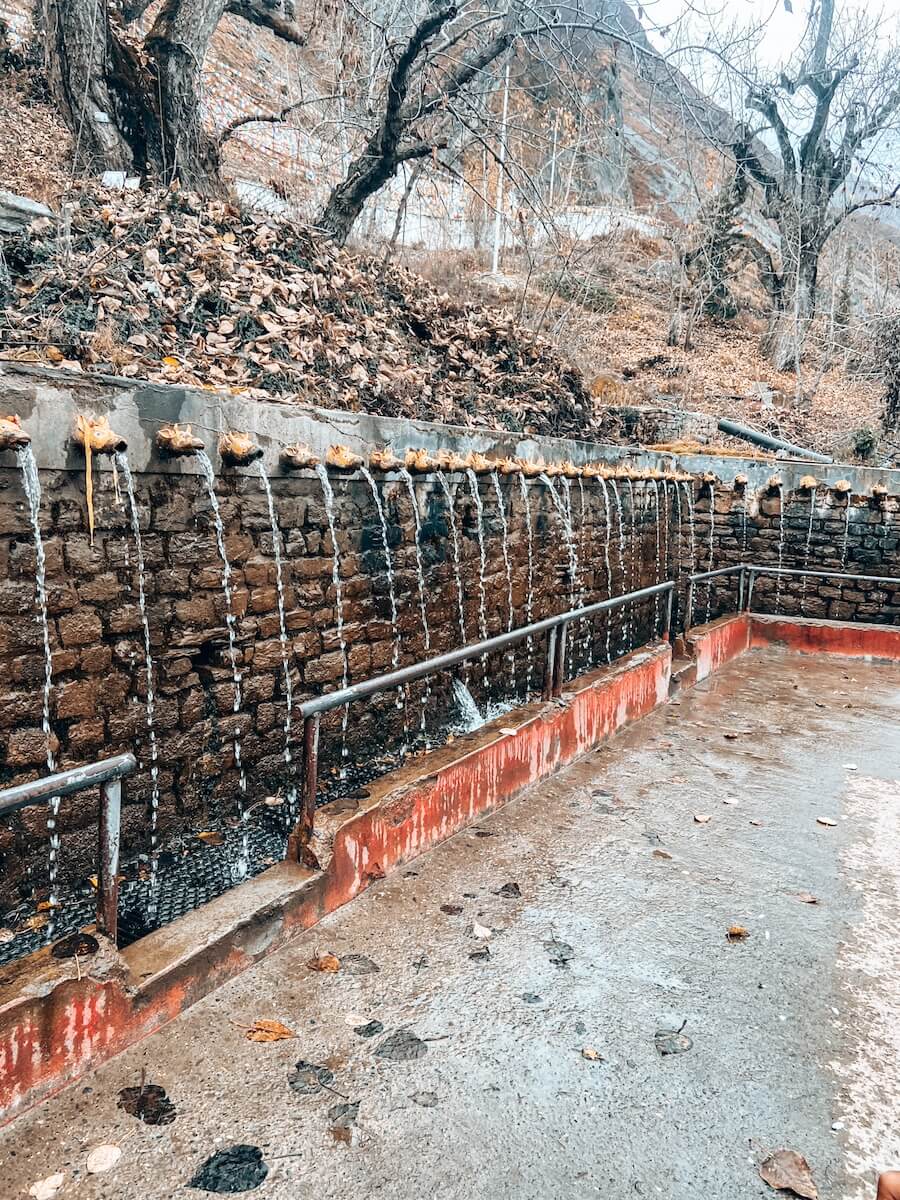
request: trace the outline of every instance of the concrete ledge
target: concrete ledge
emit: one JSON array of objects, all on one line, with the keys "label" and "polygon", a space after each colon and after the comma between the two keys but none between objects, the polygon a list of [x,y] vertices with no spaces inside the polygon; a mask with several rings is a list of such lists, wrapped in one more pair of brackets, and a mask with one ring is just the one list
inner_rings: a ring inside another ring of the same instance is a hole
[{"label": "concrete ledge", "polygon": [[99,953],[79,966],[72,960],[54,960],[46,948],[0,972],[0,1123],[6,1122],[77,1079],[81,1074],[163,1026],[187,1007],[357,895],[374,881],[434,846],[597,745],[623,725],[646,714],[667,700],[671,666],[671,648],[659,642],[575,681],[558,702],[527,705],[379,780],[362,807],[348,815],[341,804],[321,810],[322,839],[330,843],[330,860],[321,872],[310,872],[294,863],[283,862],[121,952],[105,941]]},{"label": "concrete ledge", "polygon": [[752,614],[751,645],[757,647],[775,644],[799,653],[840,655],[894,661],[900,660],[900,628],[878,624],[846,623],[824,620],[779,617]]}]

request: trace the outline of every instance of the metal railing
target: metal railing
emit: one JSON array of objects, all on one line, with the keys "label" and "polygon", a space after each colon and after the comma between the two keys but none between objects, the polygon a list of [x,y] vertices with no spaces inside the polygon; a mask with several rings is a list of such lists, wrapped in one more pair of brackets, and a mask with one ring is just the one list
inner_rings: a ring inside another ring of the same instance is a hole
[{"label": "metal railing", "polygon": [[734,574],[739,574],[737,611],[750,610],[756,578],[760,575],[825,579],[839,579],[861,583],[888,584],[900,589],[900,577],[868,575],[843,571],[777,567],[747,563],[728,566],[711,571],[695,573],[688,577],[685,608],[684,633],[688,632],[692,625],[695,585],[700,582]]},{"label": "metal railing", "polygon": [[50,803],[54,799],[96,786],[100,787],[98,836],[97,929],[115,942],[117,932],[118,886],[122,779],[136,770],[136,760],[133,754],[125,753],[93,764],[69,769],[0,791],[0,816],[34,805]]},{"label": "metal railing", "polygon": [[552,616],[432,658],[314,698],[299,706],[299,713],[303,721],[303,774],[301,814],[298,829],[297,852],[309,843],[313,828],[318,778],[319,717],[324,713],[382,692],[386,692],[533,638],[546,634],[542,697],[547,700],[560,696],[563,687],[568,625],[616,610],[627,604],[653,597],[667,596],[662,637],[670,638],[675,584],[668,581]]}]

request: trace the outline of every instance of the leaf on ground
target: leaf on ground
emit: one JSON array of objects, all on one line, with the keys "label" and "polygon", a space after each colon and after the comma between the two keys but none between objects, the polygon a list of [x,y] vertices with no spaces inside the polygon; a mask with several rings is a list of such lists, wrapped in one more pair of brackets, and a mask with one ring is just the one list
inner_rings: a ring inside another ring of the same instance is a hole
[{"label": "leaf on ground", "polygon": [[672,854],[664,850],[656,848],[652,852],[652,857],[664,860],[672,860]]},{"label": "leaf on ground", "polygon": [[267,1043],[294,1038],[297,1034],[280,1022],[275,1020],[259,1019],[250,1027],[246,1029],[245,1034],[246,1039],[254,1042]]},{"label": "leaf on ground", "polygon": [[423,1107],[429,1108],[436,1107],[438,1101],[438,1097],[434,1092],[426,1091],[421,1091],[411,1095],[410,1099],[417,1104]]},{"label": "leaf on ground", "polygon": [[603,1061],[602,1055],[594,1048],[589,1046],[582,1048],[581,1053],[582,1057],[587,1060],[596,1062]]},{"label": "leaf on ground", "polygon": [[87,1158],[86,1165],[87,1172],[91,1174],[105,1173],[115,1167],[122,1155],[122,1150],[118,1145],[110,1144],[105,1144],[97,1147],[90,1152]]},{"label": "leaf on ground", "polygon": [[365,955],[357,954],[347,954],[340,961],[341,968],[346,974],[361,976],[379,973],[380,969],[376,963]]},{"label": "leaf on ground", "polygon": [[447,915],[460,915],[463,911],[463,906],[454,904],[444,904],[439,907],[441,912]]},{"label": "leaf on ground", "polygon": [[811,905],[815,905],[819,903],[818,897],[809,892],[803,891],[793,895],[793,898],[799,902]]},{"label": "leaf on ground", "polygon": [[224,844],[225,839],[223,833],[219,831],[214,830],[201,832],[196,835],[197,839],[211,846],[220,846]]},{"label": "leaf on ground", "polygon": [[751,819],[748,823],[752,826],[759,827],[763,827],[763,822],[755,819]]},{"label": "leaf on ground", "polygon": [[307,968],[313,971],[331,973],[339,971],[341,967],[341,961],[334,955],[330,953],[326,953],[321,955],[317,954],[306,963]]},{"label": "leaf on ground", "polygon": [[333,1105],[328,1109],[328,1117],[332,1122],[334,1128],[340,1128],[349,1129],[356,1121],[360,1106],[360,1101],[354,1102],[340,1102]]},{"label": "leaf on ground", "polygon": [[59,1172],[35,1182],[29,1187],[28,1194],[36,1200],[53,1200],[65,1183],[65,1173]]},{"label": "leaf on ground", "polygon": [[517,898],[521,897],[521,892],[519,883],[512,881],[505,884],[498,890],[496,894],[505,898]]},{"label": "leaf on ground", "polygon": [[258,1188],[268,1175],[268,1165],[263,1161],[261,1149],[253,1145],[238,1144],[216,1153],[207,1159],[189,1182],[189,1187],[217,1193],[231,1194]]},{"label": "leaf on ground", "polygon": [[416,1060],[424,1056],[428,1048],[426,1043],[422,1040],[408,1027],[402,1027],[389,1035],[379,1045],[375,1051],[376,1056],[391,1061],[399,1062]]},{"label": "leaf on ground", "polygon": [[120,1090],[117,1107],[149,1125],[166,1125],[175,1120],[177,1113],[175,1106],[168,1097],[165,1090],[159,1085],[148,1083],[142,1086],[126,1087]]},{"label": "leaf on ground", "polygon": [[489,947],[486,945],[469,953],[469,959],[477,961],[488,961],[491,957],[491,953]]},{"label": "leaf on ground", "polygon": [[711,814],[698,814],[694,813],[693,818],[694,822],[698,824],[705,824],[710,822],[711,818]]},{"label": "leaf on ground", "polygon": [[78,957],[87,957],[99,951],[99,941],[92,935],[79,932],[63,938],[54,944],[51,950],[51,954],[54,958],[63,959]]},{"label": "leaf on ground", "polygon": [[489,928],[477,922],[473,922],[472,929],[472,935],[477,938],[484,939],[489,939],[492,935],[492,930]]},{"label": "leaf on ground", "polygon": [[354,1032],[358,1035],[364,1038],[370,1038],[384,1032],[384,1025],[379,1021],[374,1019],[366,1023],[354,1026]]},{"label": "leaf on ground", "polygon": [[837,825],[837,821],[831,818],[820,816],[816,818],[817,823],[826,827],[834,827]]},{"label": "leaf on ground", "polygon": [[788,1191],[807,1200],[817,1200],[818,1193],[809,1164],[805,1158],[794,1150],[780,1149],[767,1157],[759,1167],[758,1172],[763,1181],[774,1189]]},{"label": "leaf on ground", "polygon": [[292,1090],[301,1095],[311,1095],[316,1094],[324,1087],[329,1088],[334,1079],[333,1073],[327,1066],[314,1064],[300,1058],[296,1063],[292,1071],[288,1073],[288,1083]]},{"label": "leaf on ground", "polygon": [[689,1051],[693,1045],[692,1039],[683,1032],[684,1025],[679,1030],[665,1029],[657,1030],[654,1036],[654,1040],[657,1051],[663,1056],[675,1055]]},{"label": "leaf on ground", "polygon": [[544,942],[544,946],[550,953],[550,963],[559,967],[566,967],[571,960],[576,956],[572,946],[554,937]]},{"label": "leaf on ground", "polygon": [[750,935],[750,931],[744,927],[736,924],[729,927],[726,934],[728,940],[734,942],[746,940]]}]

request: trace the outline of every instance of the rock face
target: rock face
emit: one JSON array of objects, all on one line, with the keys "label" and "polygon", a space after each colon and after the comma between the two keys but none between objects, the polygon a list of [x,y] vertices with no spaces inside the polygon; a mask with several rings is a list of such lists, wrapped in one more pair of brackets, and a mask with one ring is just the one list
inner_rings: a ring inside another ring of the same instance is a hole
[{"label": "rock face", "polygon": [[44,205],[26,197],[20,196],[8,191],[0,190],[0,234],[18,233],[26,229],[30,222],[40,217],[54,217],[52,211]]}]

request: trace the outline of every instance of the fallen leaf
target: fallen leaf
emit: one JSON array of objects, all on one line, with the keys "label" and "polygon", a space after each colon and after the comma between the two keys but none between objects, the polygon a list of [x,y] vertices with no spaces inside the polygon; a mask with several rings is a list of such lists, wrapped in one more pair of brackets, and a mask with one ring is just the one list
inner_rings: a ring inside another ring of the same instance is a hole
[{"label": "fallen leaf", "polygon": [[252,1190],[260,1186],[268,1174],[268,1165],[263,1161],[261,1149],[251,1145],[239,1144],[217,1152],[207,1159],[189,1182],[189,1187],[217,1193],[233,1193]]},{"label": "fallen leaf", "polygon": [[553,965],[564,968],[576,956],[572,946],[554,937],[544,942],[544,946],[550,953],[550,961]]},{"label": "fallen leaf", "polygon": [[521,897],[520,885],[516,882],[508,882],[499,889],[496,894],[505,898],[517,898]]},{"label": "fallen leaf", "polygon": [[818,904],[819,902],[818,898],[809,892],[801,892],[794,894],[793,898],[802,903],[813,905]]},{"label": "fallen leaf", "polygon": [[425,1055],[428,1048],[426,1043],[421,1039],[407,1026],[394,1031],[378,1045],[374,1053],[379,1057],[391,1061],[399,1062],[415,1060]]},{"label": "fallen leaf", "polygon": [[460,915],[463,911],[463,906],[452,904],[444,904],[439,907],[441,912],[447,915]]},{"label": "fallen leaf", "polygon": [[360,1106],[360,1101],[354,1102],[341,1102],[331,1106],[328,1110],[328,1116],[335,1128],[349,1129],[356,1121]]},{"label": "fallen leaf", "polygon": [[806,1159],[795,1151],[786,1149],[779,1149],[765,1159],[758,1169],[761,1179],[774,1189],[789,1191],[807,1200],[817,1200],[818,1192],[812,1176],[811,1169]]},{"label": "fallen leaf", "polygon": [[337,1125],[330,1128],[329,1132],[335,1142],[339,1143],[352,1144],[352,1131],[350,1126]]},{"label": "fallen leaf", "polygon": [[489,947],[485,945],[485,946],[471,952],[468,957],[472,960],[479,961],[488,961],[491,957],[491,953]]},{"label": "fallen leaf", "polygon": [[594,1047],[585,1047],[581,1050],[581,1054],[584,1059],[591,1061],[604,1061],[602,1056]]},{"label": "fallen leaf", "polygon": [[362,976],[379,973],[380,969],[376,963],[365,955],[357,954],[347,954],[340,961],[341,970],[350,975]]},{"label": "fallen leaf", "polygon": [[746,940],[750,935],[750,931],[744,927],[739,925],[732,925],[727,931],[726,936],[729,941],[739,941]]},{"label": "fallen leaf", "polygon": [[148,1083],[141,1086],[127,1087],[120,1090],[117,1106],[148,1125],[166,1125],[175,1120],[177,1114],[175,1106],[168,1097],[165,1090],[159,1085]]},{"label": "fallen leaf", "polygon": [[817,823],[826,827],[836,827],[838,821],[827,817],[820,817],[822,816],[816,818]]},{"label": "fallen leaf", "polygon": [[698,814],[694,813],[693,818],[694,822],[698,824],[704,824],[708,823],[711,819],[711,815],[707,814]]},{"label": "fallen leaf", "polygon": [[290,1039],[297,1037],[294,1032],[281,1023],[275,1020],[260,1019],[254,1022],[253,1026],[246,1029],[245,1035],[246,1039],[254,1042],[267,1043]]},{"label": "fallen leaf", "polygon": [[423,1091],[412,1094],[409,1098],[422,1107],[430,1108],[436,1106],[438,1102],[438,1097],[434,1092],[426,1091]]},{"label": "fallen leaf", "polygon": [[61,959],[76,957],[87,957],[99,951],[99,942],[93,935],[82,933],[76,933],[64,938],[54,944],[51,950],[51,954],[54,958]]},{"label": "fallen leaf", "polygon": [[365,1038],[370,1038],[384,1032],[384,1026],[380,1021],[373,1019],[366,1023],[360,1024],[353,1027],[356,1034]]},{"label": "fallen leaf", "polygon": [[119,1161],[123,1153],[119,1146],[112,1144],[105,1144],[97,1147],[89,1153],[86,1163],[86,1169],[89,1174],[96,1174],[105,1173],[113,1168]]},{"label": "fallen leaf", "polygon": [[472,929],[472,935],[477,938],[484,939],[489,939],[492,935],[492,930],[489,928],[476,922],[473,922]]},{"label": "fallen leaf", "polygon": [[853,763],[848,763],[843,765],[843,768],[848,771],[858,771],[858,765]]},{"label": "fallen leaf", "polygon": [[652,852],[652,857],[658,858],[664,860],[672,860],[672,854],[664,850],[658,849],[654,849]]},{"label": "fallen leaf", "polygon": [[220,846],[224,844],[225,838],[221,831],[214,830],[201,832],[196,835],[197,839],[202,841],[206,844],[212,846]]},{"label": "fallen leaf", "polygon": [[340,970],[341,962],[336,956],[330,953],[322,955],[318,954],[306,963],[307,968],[314,971],[323,972],[336,972]]},{"label": "fallen leaf", "polygon": [[734,740],[738,738],[739,734],[734,731],[727,731],[723,733],[723,737],[728,740]]},{"label": "fallen leaf", "polygon": [[288,1073],[288,1084],[294,1092],[303,1095],[314,1095],[324,1088],[329,1088],[334,1079],[333,1073],[328,1067],[311,1063],[306,1060],[301,1059],[296,1062],[292,1071]]},{"label": "fallen leaf", "polygon": [[748,822],[752,826],[759,827],[763,827],[763,822],[757,820],[752,819]]},{"label": "fallen leaf", "polygon": [[689,1051],[693,1045],[692,1039],[683,1032],[684,1024],[679,1030],[665,1029],[657,1030],[654,1036],[654,1042],[657,1050],[662,1057],[675,1055]]},{"label": "fallen leaf", "polygon": [[65,1173],[59,1172],[34,1183],[29,1187],[28,1194],[36,1200],[53,1200],[65,1182]]},{"label": "fallen leaf", "polygon": [[0,944],[5,944],[14,940],[16,935],[14,931],[8,928],[0,928]]}]

